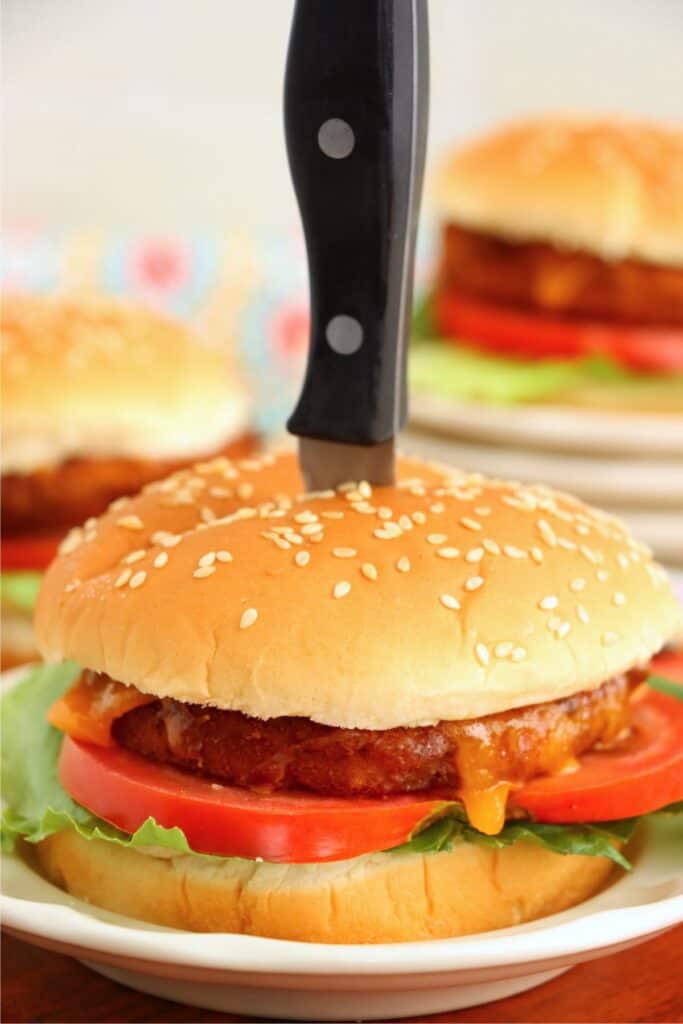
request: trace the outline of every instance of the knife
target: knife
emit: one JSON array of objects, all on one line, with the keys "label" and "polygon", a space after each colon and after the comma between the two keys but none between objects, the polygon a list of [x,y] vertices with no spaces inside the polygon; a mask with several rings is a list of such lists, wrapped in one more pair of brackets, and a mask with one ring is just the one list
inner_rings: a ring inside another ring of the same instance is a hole
[{"label": "knife", "polygon": [[298,438],[302,473],[309,489],[326,489],[348,480],[385,484],[395,481],[394,439],[407,417],[406,360],[412,305],[415,242],[425,160],[428,106],[428,39],[427,0],[296,0],[285,75],[285,132],[289,163],[304,228],[309,268],[311,318],[309,357],[301,395],[287,426]]}]

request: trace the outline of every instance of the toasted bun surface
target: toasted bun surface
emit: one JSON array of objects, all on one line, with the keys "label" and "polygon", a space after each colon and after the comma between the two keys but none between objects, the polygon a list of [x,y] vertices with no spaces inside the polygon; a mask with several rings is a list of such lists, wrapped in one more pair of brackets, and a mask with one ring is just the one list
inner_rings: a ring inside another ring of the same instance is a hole
[{"label": "toasted bun surface", "polygon": [[515,240],[538,240],[595,253],[608,260],[631,258],[675,266],[683,266],[683,131],[678,127],[614,119],[590,120],[578,117],[546,116],[510,124],[459,149],[446,160],[435,182],[434,199],[438,212],[448,221]]},{"label": "toasted bun surface", "polygon": [[3,473],[26,472],[76,456],[112,456],[150,458],[191,457],[220,448],[245,428],[247,417],[246,392],[224,355],[197,341],[184,326],[141,308],[106,299],[15,297],[5,297],[2,308]]},{"label": "toasted bun surface", "polygon": [[117,502],[111,512],[70,534],[46,575],[38,601],[36,627],[39,648],[48,662],[69,658],[148,693],[236,710],[264,719],[291,714],[346,728],[385,729],[476,717],[597,687],[606,679],[649,659],[677,629],[681,614],[666,577],[619,521],[549,489],[517,485],[405,461],[396,487],[372,489],[366,484],[342,493],[292,497],[298,473],[292,454],[233,463],[219,459],[150,486],[138,497]]},{"label": "toasted bun surface", "polygon": [[118,913],[175,928],[208,932],[236,932],[290,940],[332,943],[379,943],[443,938],[511,926],[563,910],[589,897],[604,883],[612,869],[609,859],[556,854],[523,841],[499,851],[459,843],[452,851],[433,854],[375,854],[343,862],[315,865],[280,865],[232,859],[214,860],[188,855],[166,858],[117,847],[99,840],[85,840],[69,829],[42,842],[37,848],[38,861],[49,879],[77,897]]}]

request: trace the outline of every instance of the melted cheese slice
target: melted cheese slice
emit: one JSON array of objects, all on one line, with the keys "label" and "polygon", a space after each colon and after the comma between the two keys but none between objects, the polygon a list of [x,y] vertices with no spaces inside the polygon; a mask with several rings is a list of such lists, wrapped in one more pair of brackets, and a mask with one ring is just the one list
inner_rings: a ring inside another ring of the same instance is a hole
[{"label": "melted cheese slice", "polygon": [[495,835],[501,831],[505,823],[507,801],[511,786],[508,782],[501,782],[485,789],[463,789],[460,794],[470,822],[474,828],[487,835]]},{"label": "melted cheese slice", "polygon": [[154,696],[144,694],[132,687],[89,672],[84,672],[69,690],[51,706],[47,714],[48,722],[75,739],[103,746],[113,745],[111,729],[115,720],[133,709],[155,701]]}]

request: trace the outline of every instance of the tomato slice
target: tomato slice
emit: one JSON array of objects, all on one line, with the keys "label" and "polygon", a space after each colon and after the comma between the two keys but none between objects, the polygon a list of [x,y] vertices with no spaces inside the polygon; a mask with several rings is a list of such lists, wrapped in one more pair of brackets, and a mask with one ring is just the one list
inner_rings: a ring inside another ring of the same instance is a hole
[{"label": "tomato slice", "polygon": [[260,857],[273,862],[301,863],[339,860],[387,849],[406,841],[416,826],[446,803],[433,795],[404,796],[381,799],[348,799],[289,793],[259,794],[240,788],[220,785],[166,766],[157,765],[118,746],[100,747],[66,737],[63,742],[58,771],[61,783],[70,795],[94,814],[131,834],[150,817],[167,828],[179,826],[195,852],[250,858]]},{"label": "tomato slice", "polygon": [[683,371],[683,329],[672,327],[635,326],[597,321],[575,321],[493,305],[467,297],[453,290],[437,293],[434,300],[435,319],[439,330],[446,335],[501,354],[529,358],[576,358],[593,355],[608,356],[631,368],[642,371],[673,373]]},{"label": "tomato slice", "polygon": [[663,677],[669,680],[683,683],[683,650],[667,651],[655,657],[652,662],[651,669],[652,673]]},{"label": "tomato slice", "polygon": [[646,814],[683,799],[683,701],[651,690],[646,690],[645,696],[634,704],[631,736],[614,750],[584,754],[579,760],[579,769],[573,774],[543,777],[529,783],[514,793],[514,803],[528,811],[540,822],[568,823],[612,820]]},{"label": "tomato slice", "polygon": [[3,536],[0,548],[0,556],[3,568],[7,570],[43,570],[48,566],[55,556],[63,538],[62,534],[55,535],[48,534],[35,536]]}]

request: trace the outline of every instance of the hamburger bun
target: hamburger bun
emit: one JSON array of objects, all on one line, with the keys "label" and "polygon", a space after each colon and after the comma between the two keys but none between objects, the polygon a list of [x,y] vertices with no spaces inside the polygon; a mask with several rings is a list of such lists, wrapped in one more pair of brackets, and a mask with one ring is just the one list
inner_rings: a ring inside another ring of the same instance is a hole
[{"label": "hamburger bun", "polygon": [[605,858],[557,854],[524,841],[498,851],[460,842],[449,853],[380,853],[334,863],[291,865],[185,855],[167,857],[118,847],[100,840],[85,840],[69,829],[48,838],[35,849],[39,865],[49,880],[81,899],[111,911],[169,927],[204,932],[236,932],[288,940],[333,943],[374,943],[436,939],[507,927],[563,910],[588,898],[605,883],[614,865]]},{"label": "hamburger bun", "polygon": [[2,307],[2,393],[2,474],[27,473],[77,457],[191,460],[206,452],[219,450],[246,428],[248,408],[245,388],[224,354],[201,343],[184,326],[143,308],[104,298],[7,296]]},{"label": "hamburger bun", "polygon": [[596,254],[607,261],[631,258],[671,266],[683,266],[683,132],[679,126],[667,126],[641,121],[549,115],[516,122],[465,145],[446,159],[434,182],[434,207],[445,221],[515,241],[540,241]]},{"label": "hamburger bun", "polygon": [[298,472],[292,454],[233,463],[221,458],[148,486],[139,497],[116,502],[106,515],[71,533],[47,573],[38,599],[36,630],[39,649],[48,662],[68,659],[153,695],[239,711],[255,717],[302,716],[324,724],[346,728],[387,729],[478,717],[594,689],[611,677],[648,661],[679,628],[681,613],[665,574],[619,520],[557,492],[404,461],[397,487],[344,486],[340,491],[291,496]]}]

